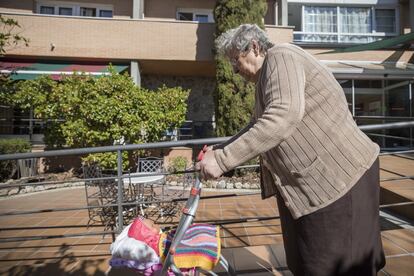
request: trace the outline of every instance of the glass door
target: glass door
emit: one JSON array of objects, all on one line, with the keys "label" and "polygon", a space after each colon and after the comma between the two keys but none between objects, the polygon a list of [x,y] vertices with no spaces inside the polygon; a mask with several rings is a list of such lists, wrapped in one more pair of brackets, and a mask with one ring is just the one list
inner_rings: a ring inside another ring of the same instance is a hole
[{"label": "glass door", "polygon": [[[384,115],[385,105],[384,99],[383,80],[354,80],[353,83],[354,103],[353,104],[354,117],[358,125],[363,125],[378,124],[385,123],[382,119]],[[369,131],[371,132],[366,133],[372,141],[376,142],[380,147],[384,147],[385,144],[384,131],[382,130]]]},{"label": "glass door", "polygon": [[[412,119],[413,115],[412,90],[412,82],[408,81],[386,81],[384,86],[385,114],[387,123],[395,122],[399,122]],[[405,149],[413,147],[413,128],[402,128],[400,129],[390,129],[386,131],[386,138],[385,147],[395,149]]]}]

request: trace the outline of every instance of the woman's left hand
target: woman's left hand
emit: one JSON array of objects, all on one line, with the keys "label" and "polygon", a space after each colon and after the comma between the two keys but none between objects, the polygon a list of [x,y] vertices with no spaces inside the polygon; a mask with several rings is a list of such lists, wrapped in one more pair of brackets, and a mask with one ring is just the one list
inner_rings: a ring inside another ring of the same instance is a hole
[{"label": "woman's left hand", "polygon": [[221,176],[223,173],[222,169],[219,166],[215,158],[214,151],[209,147],[206,152],[205,151],[202,160],[196,163],[196,169],[200,170],[200,172],[202,179],[206,180],[211,179],[215,179]]}]

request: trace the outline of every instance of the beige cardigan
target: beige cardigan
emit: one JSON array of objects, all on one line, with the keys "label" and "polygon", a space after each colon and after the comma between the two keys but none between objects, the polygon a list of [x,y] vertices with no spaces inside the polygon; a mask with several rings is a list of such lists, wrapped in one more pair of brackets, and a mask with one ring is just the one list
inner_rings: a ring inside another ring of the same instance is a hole
[{"label": "beige cardigan", "polygon": [[275,194],[278,189],[293,217],[297,218],[313,212],[330,204],[349,191],[352,187],[377,158],[380,149],[356,125],[349,110],[343,90],[327,67],[322,64],[314,57],[300,48],[290,44],[279,44],[268,50],[256,87],[255,108],[252,123],[227,142],[219,146],[215,151],[215,157],[221,169],[225,172],[259,155],[262,157],[261,176],[262,197],[266,198]]}]

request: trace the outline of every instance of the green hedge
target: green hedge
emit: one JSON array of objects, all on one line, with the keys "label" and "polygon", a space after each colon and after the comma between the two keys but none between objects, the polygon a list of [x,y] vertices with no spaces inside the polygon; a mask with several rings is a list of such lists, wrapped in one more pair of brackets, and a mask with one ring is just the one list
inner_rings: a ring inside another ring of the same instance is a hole
[{"label": "green hedge", "polygon": [[[30,152],[31,146],[29,142],[23,139],[0,139],[0,154],[8,154],[19,153]],[[13,177],[17,171],[17,160],[8,160],[6,161],[0,161],[0,179],[2,182]]]},{"label": "green hedge", "polygon": [[[235,134],[249,123],[253,109],[255,88],[253,84],[246,81],[240,76],[234,73],[231,65],[226,58],[216,55],[215,59],[216,63],[216,78],[215,101],[216,113],[215,111],[216,125],[216,132],[217,136],[231,136]],[[216,24],[215,38],[228,30],[246,23],[255,24],[264,29],[263,19],[267,10],[267,3],[263,0],[256,1],[246,0],[218,0],[214,9],[214,16]]]}]

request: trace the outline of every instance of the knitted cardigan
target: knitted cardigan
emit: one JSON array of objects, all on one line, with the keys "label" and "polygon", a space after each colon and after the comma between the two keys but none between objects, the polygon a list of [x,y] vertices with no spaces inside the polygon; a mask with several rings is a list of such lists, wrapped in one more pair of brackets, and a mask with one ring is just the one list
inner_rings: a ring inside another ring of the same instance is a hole
[{"label": "knitted cardigan", "polygon": [[356,125],[349,110],[343,90],[327,67],[322,64],[314,57],[300,48],[290,44],[281,44],[268,49],[256,86],[254,114],[250,124],[227,142],[215,148],[215,157],[221,169],[226,172],[259,155],[262,161],[261,177],[262,199],[275,195],[277,188],[286,205],[295,219],[313,212],[330,204],[349,191],[352,187],[377,158],[380,149]]}]

